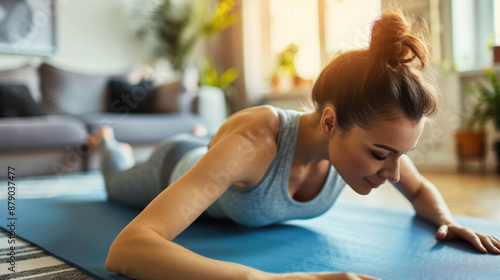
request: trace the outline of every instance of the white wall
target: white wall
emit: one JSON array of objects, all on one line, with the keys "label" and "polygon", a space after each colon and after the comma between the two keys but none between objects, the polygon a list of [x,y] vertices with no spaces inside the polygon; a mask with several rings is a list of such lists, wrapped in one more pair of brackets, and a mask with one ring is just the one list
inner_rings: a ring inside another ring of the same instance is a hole
[{"label": "white wall", "polygon": [[131,25],[130,14],[134,8],[136,0],[108,0],[104,1],[94,0],[56,0],[56,31],[58,48],[55,55],[50,57],[40,57],[17,55],[0,55],[0,69],[9,69],[28,64],[36,66],[44,61],[68,70],[72,70],[85,73],[105,74],[110,73],[118,73],[150,60],[151,50],[150,44],[138,39],[135,35]]}]

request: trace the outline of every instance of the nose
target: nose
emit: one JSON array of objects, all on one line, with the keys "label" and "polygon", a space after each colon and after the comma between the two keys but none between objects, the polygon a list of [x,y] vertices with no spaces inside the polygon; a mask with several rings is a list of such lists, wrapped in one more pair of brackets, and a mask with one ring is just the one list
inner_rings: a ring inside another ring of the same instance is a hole
[{"label": "nose", "polygon": [[383,168],[380,172],[380,176],[393,183],[397,183],[400,179],[400,159],[398,158],[393,160],[387,161]]}]

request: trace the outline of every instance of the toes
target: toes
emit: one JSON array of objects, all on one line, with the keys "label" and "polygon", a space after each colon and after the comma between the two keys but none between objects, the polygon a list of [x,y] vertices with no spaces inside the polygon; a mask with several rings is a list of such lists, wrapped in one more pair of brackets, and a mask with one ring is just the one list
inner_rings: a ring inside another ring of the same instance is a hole
[{"label": "toes", "polygon": [[130,151],[128,152],[133,152],[133,149],[131,145],[127,143],[122,143],[123,150],[124,149]]},{"label": "toes", "polygon": [[195,125],[191,130],[192,134],[199,136],[206,136],[207,134],[207,130],[205,126],[201,125]]},{"label": "toes", "polygon": [[101,137],[108,139],[110,139],[114,138],[114,133],[113,129],[109,126],[102,126],[99,130]]}]

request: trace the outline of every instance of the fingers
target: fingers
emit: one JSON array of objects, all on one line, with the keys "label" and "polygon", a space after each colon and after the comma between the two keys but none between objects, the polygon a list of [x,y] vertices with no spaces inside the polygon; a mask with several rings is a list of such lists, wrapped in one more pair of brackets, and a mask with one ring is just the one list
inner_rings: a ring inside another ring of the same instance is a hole
[{"label": "fingers", "polygon": [[493,236],[489,236],[491,241],[492,241],[492,242],[496,247],[496,248],[500,250],[500,240],[497,238]]},{"label": "fingers", "polygon": [[436,238],[442,240],[449,240],[455,237],[459,237],[467,241],[473,245],[477,251],[483,253],[487,253],[500,254],[500,241],[497,237],[491,236],[487,236],[483,234],[476,232],[469,228],[464,227],[459,225],[442,225],[438,230],[436,234]]},{"label": "fingers", "polygon": [[[470,229],[462,226],[456,225],[450,225],[448,228],[449,233],[447,234],[449,235],[453,233],[459,237],[467,241],[476,248],[476,250],[482,253],[487,253],[488,251],[483,245],[483,244],[477,233]],[[447,238],[444,240],[448,240],[451,238]]]},{"label": "fingers", "polygon": [[486,236],[481,234],[478,234],[479,237],[483,245],[490,253],[499,254],[500,254],[500,246],[499,248],[500,242],[497,242],[494,237],[490,236]]},{"label": "fingers", "polygon": [[469,229],[466,229],[467,232],[469,236],[469,238],[463,238],[465,239],[471,243],[479,252],[484,253],[488,253],[488,252],[496,254],[500,254],[500,244],[499,240],[495,237],[491,236],[487,236],[477,232],[475,232]]},{"label": "fingers", "polygon": [[497,238],[493,236],[489,236],[492,241],[494,241],[494,242],[497,246],[497,248],[500,243],[500,239]]},{"label": "fingers", "polygon": [[484,246],[481,239],[479,238],[478,234],[470,229],[466,228],[464,228],[464,229],[466,233],[464,237],[463,238],[472,244],[476,249],[477,250],[482,253],[487,253],[488,251]]}]

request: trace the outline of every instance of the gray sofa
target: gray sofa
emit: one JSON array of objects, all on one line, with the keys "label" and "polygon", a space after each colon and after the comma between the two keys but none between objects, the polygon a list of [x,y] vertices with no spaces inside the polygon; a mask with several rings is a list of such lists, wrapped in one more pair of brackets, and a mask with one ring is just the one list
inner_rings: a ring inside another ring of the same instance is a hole
[{"label": "gray sofa", "polygon": [[[110,88],[110,81],[126,84],[127,74],[109,75],[91,75],[68,71],[47,64],[43,64],[36,68],[27,65],[16,69],[0,71],[0,84],[23,85],[28,89],[32,99],[46,114],[36,115],[4,117],[0,118],[0,171],[0,178],[6,177],[8,166],[13,166],[17,177],[51,174],[60,174],[99,169],[99,151],[91,151],[83,144],[88,134],[101,125],[105,124],[114,127],[116,139],[133,145],[137,161],[145,159],[156,143],[173,134],[190,132],[193,126],[200,124],[207,126],[209,133],[213,133],[225,118],[225,101],[222,91],[215,88],[204,87],[194,96],[187,93],[178,82],[156,85],[150,88],[141,88],[142,85],[130,85],[132,90],[119,96]],[[149,100],[148,112],[133,112],[139,101]],[[4,96],[3,101],[9,103],[12,97]]]}]

